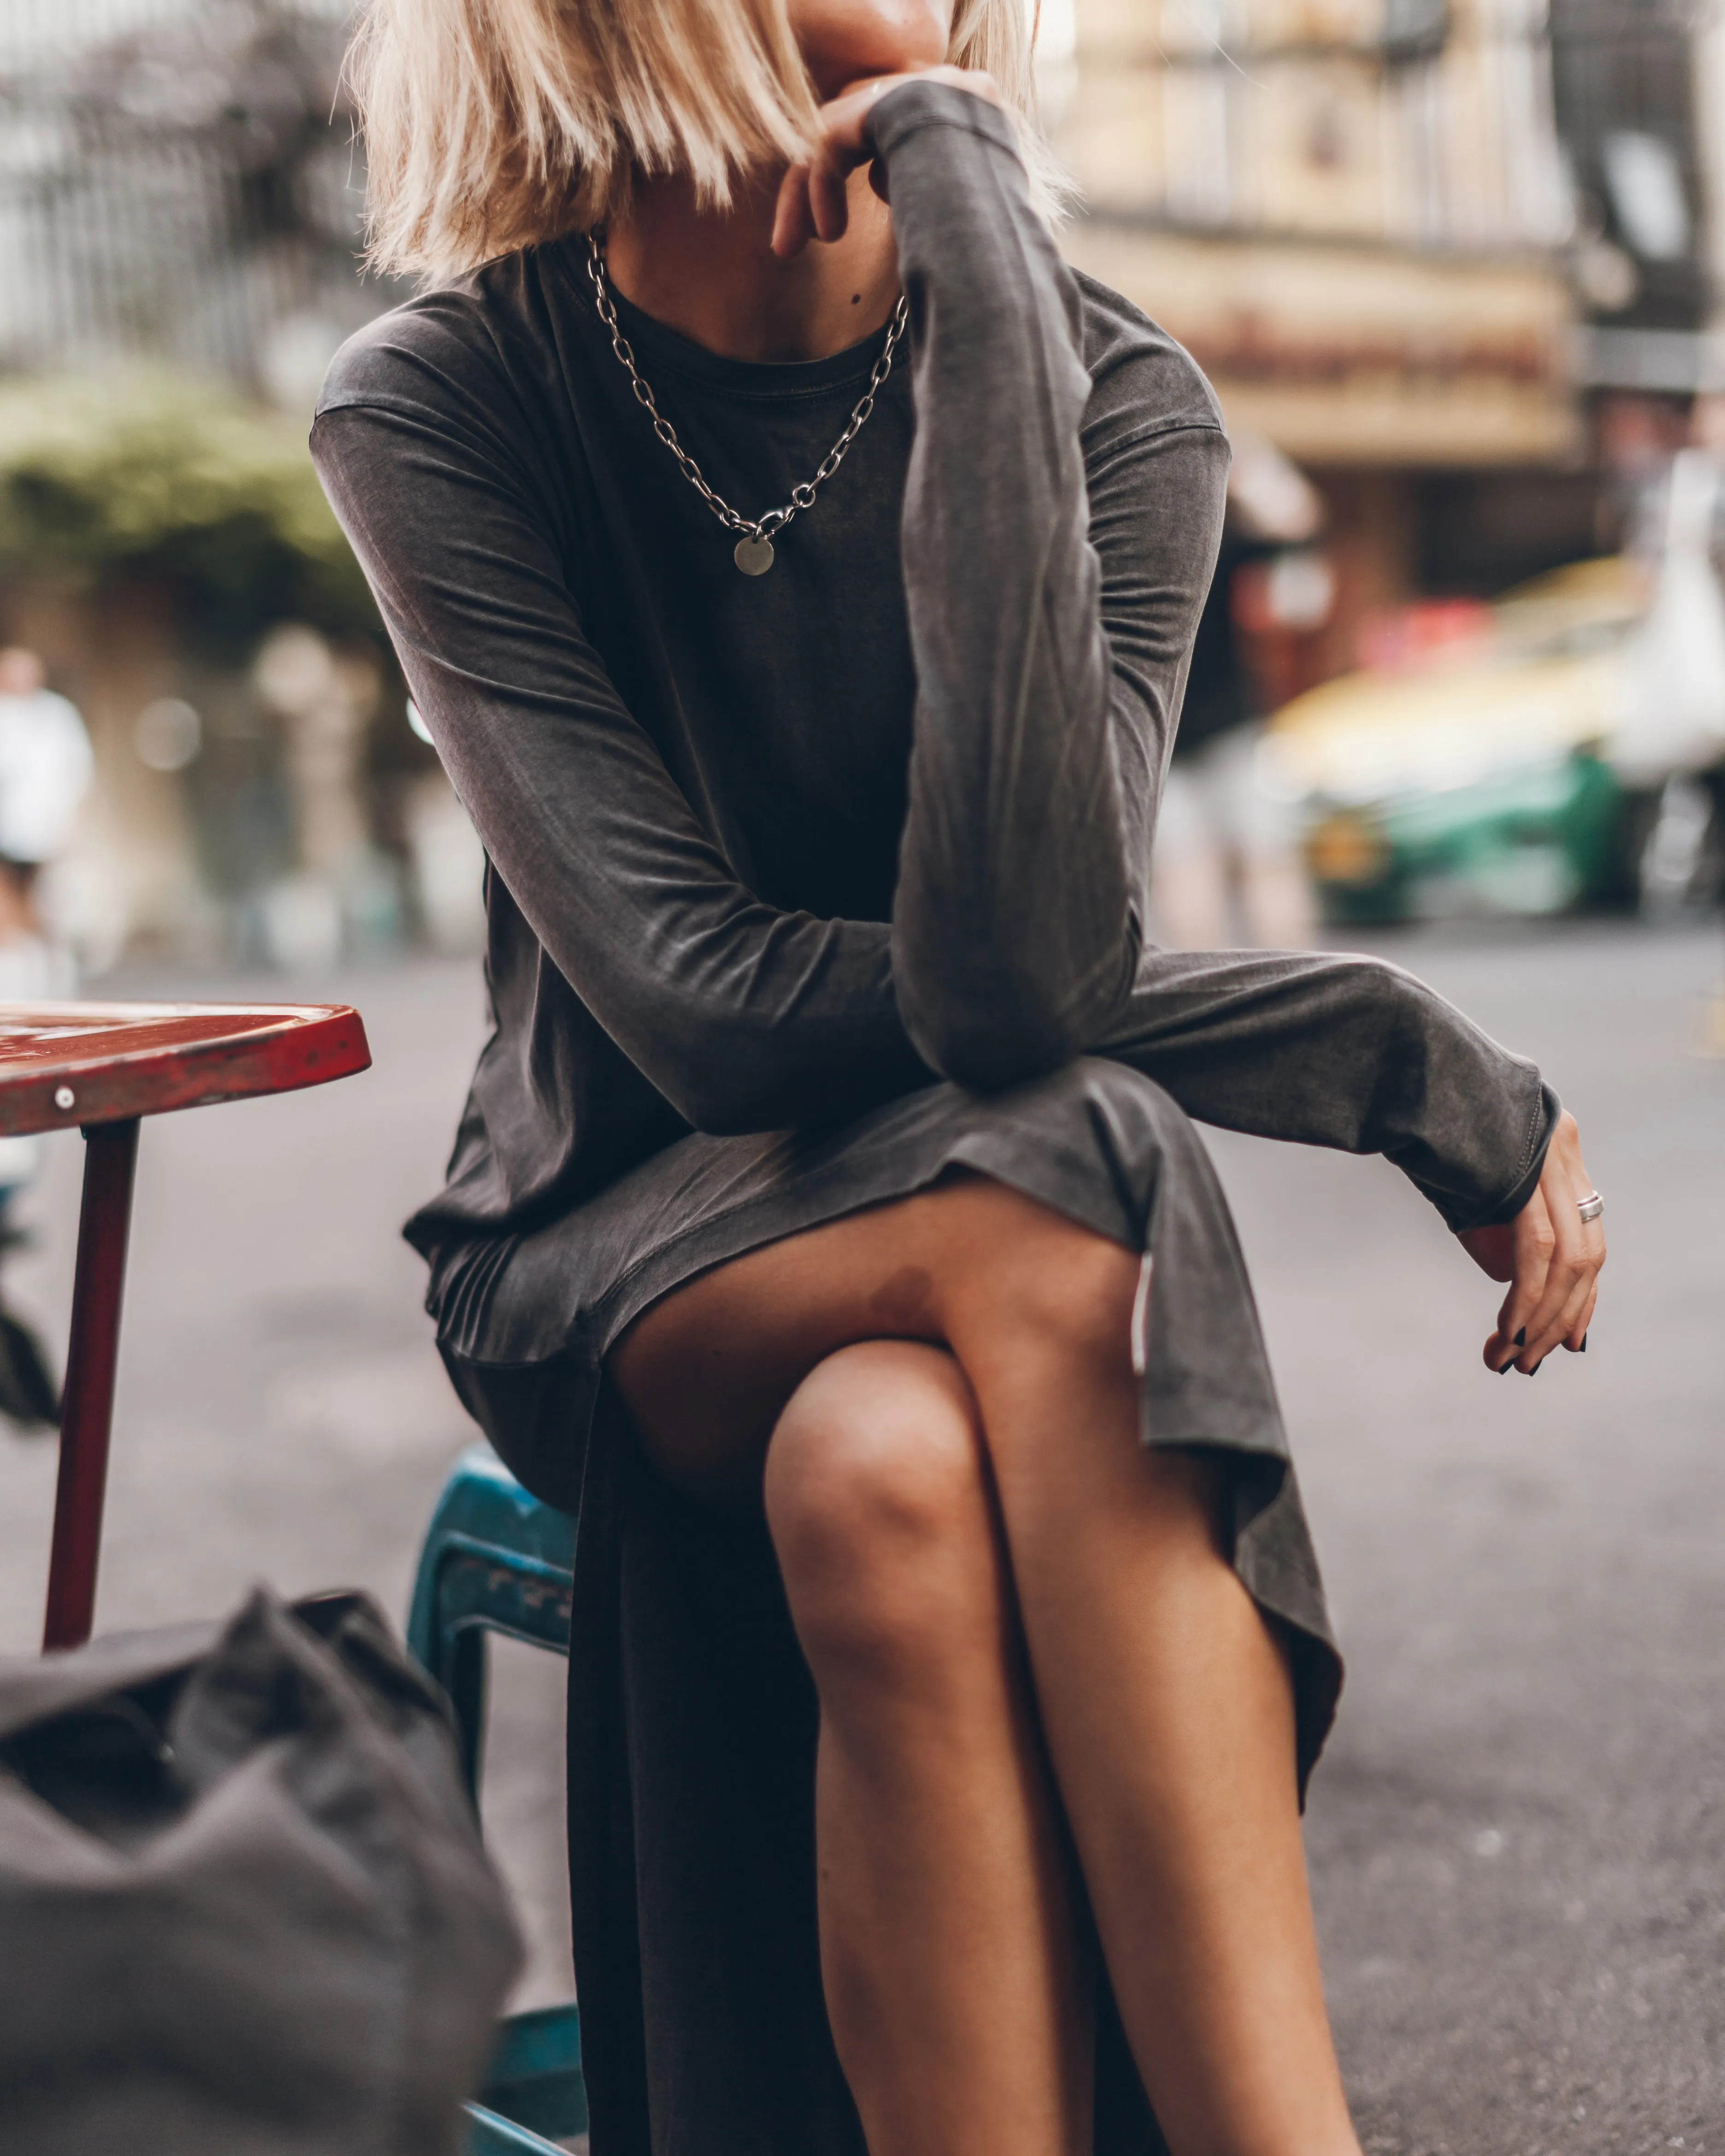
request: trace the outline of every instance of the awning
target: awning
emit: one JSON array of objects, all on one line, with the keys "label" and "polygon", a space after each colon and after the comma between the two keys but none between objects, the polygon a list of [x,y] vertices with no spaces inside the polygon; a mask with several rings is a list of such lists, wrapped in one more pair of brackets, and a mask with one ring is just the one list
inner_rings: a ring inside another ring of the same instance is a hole
[{"label": "awning", "polygon": [[1542,256],[1491,259],[1414,254],[1371,244],[1232,239],[1091,218],[1074,222],[1062,237],[1070,259],[1142,307],[1191,350],[1214,385],[1230,425],[1260,433],[1300,461],[1319,465],[1425,466],[1563,464],[1574,459],[1580,439],[1571,382],[1574,310],[1559,268]]}]

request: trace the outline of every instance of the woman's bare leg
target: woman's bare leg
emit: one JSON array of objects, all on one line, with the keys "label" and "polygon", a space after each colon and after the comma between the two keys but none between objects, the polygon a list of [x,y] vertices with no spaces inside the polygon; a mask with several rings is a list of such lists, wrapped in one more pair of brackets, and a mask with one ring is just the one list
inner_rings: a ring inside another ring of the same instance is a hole
[{"label": "woman's bare leg", "polygon": [[[1144,1450],[1128,1337],[1138,1265],[1130,1254],[1045,1214],[1037,1229],[1045,1262],[979,1292],[962,1285],[947,1309],[952,1351],[972,1376],[993,1466],[1042,1723],[1123,2020],[1175,2156],[1357,2156],[1322,1998],[1298,1819],[1292,1694],[1281,1650],[1226,1558],[1219,1470],[1191,1456]],[[1025,1204],[998,1188],[977,1194],[979,1204],[1008,1217]]]},{"label": "woman's bare leg", "polygon": [[1089,2156],[1093,2048],[1088,1982],[1081,1980],[1071,1888],[1027,1686],[973,1399],[952,1356],[920,1343],[880,1339],[841,1350],[817,1365],[778,1419],[766,1469],[766,1508],[796,1624],[823,1702],[816,1790],[822,1969],[831,2024],[870,2148],[880,2156]]},{"label": "woman's bare leg", "polygon": [[[968,1177],[751,1254],[665,1299],[614,1350],[612,1367],[649,1451],[676,1481],[718,1494],[757,1476],[770,1432],[804,1378],[847,1345],[888,1335],[949,1345],[976,1399],[1055,1777],[1076,1838],[1126,2026],[1176,2156],[1357,2156],[1324,2015],[1296,1806],[1290,1688],[1280,1652],[1223,1553],[1214,1516],[1220,1477],[1200,1462],[1141,1448],[1127,1335],[1137,1259],[997,1184]],[[950,1788],[914,1717],[871,1722],[901,1791],[892,1830],[875,1826],[866,1876],[823,1879],[829,1910],[869,1907],[876,1881],[927,1876]],[[959,2118],[1012,2064],[977,2014],[978,2051],[925,2061],[901,2099]],[[845,1657],[833,1654],[819,1677],[824,1717],[860,1727],[875,1712]],[[978,2001],[1023,1999],[1039,1980],[973,1952],[957,1978]],[[1036,1807],[1024,1769],[977,1784],[972,1803],[1028,1817]],[[845,2059],[852,2076],[893,2087],[902,2061],[872,2059],[865,2024]],[[845,1964],[886,1951],[870,1926],[828,1944]],[[871,2156],[902,2156],[923,2146],[871,2121]],[[1019,1955],[1046,1953],[1043,1932],[1021,1922]],[[916,1893],[886,1928],[928,1921]],[[993,1756],[1024,1759],[1021,1743],[997,1728]],[[1013,2136],[1024,2156],[1052,2156],[1061,2144]],[[860,1546],[880,1543],[866,1510],[854,1527]],[[828,1374],[842,1393],[851,1374],[840,1358]],[[885,1994],[892,1981],[883,1959],[871,1981]],[[931,1624],[924,1651],[942,1650]]]}]

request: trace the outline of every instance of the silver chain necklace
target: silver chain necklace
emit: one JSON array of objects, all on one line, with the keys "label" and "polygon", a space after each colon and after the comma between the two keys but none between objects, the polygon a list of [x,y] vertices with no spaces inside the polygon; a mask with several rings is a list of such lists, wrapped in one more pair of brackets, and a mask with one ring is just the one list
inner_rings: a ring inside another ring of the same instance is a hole
[{"label": "silver chain necklace", "polygon": [[810,480],[793,488],[789,501],[752,520],[743,516],[710,485],[694,458],[684,448],[671,423],[659,411],[653,390],[639,371],[630,343],[622,331],[609,290],[602,250],[595,236],[589,231],[588,266],[600,319],[610,333],[613,351],[629,378],[634,397],[648,413],[655,434],[675,459],[682,473],[726,530],[740,534],[732,553],[737,566],[746,576],[760,576],[771,568],[775,557],[772,537],[786,528],[798,514],[813,506],[818,488],[834,475],[874,408],[875,397],[891,369],[896,347],[907,324],[907,305],[902,295],[896,304],[883,349],[873,366],[866,388],[844,429]]}]

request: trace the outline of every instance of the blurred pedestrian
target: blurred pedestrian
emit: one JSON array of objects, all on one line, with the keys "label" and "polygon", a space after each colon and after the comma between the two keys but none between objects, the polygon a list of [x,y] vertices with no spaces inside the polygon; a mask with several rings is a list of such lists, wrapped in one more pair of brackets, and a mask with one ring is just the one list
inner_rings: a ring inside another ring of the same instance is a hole
[{"label": "blurred pedestrian", "polygon": [[1237,436],[1229,481],[1227,513],[1219,561],[1196,634],[1183,706],[1162,801],[1152,862],[1152,904],[1158,936],[1171,948],[1218,949],[1242,942],[1267,948],[1304,947],[1315,939],[1316,912],[1291,806],[1265,785],[1259,749],[1266,714],[1241,623],[1242,571],[1262,571],[1275,615],[1291,613],[1301,629],[1322,626],[1334,591],[1327,565],[1310,550],[1323,521],[1322,499],[1291,461],[1263,439]]},{"label": "blurred pedestrian", "polygon": [[[44,663],[34,651],[18,646],[0,649],[0,1004],[27,1005],[69,992],[74,983],[70,957],[46,929],[38,904],[42,872],[64,850],[90,781],[93,757],[81,716],[71,701],[48,688]],[[0,1412],[28,1428],[53,1425],[59,1420],[59,1398],[32,1330],[0,1306]],[[13,1219],[15,1199],[37,1172],[42,1143],[37,1137],[0,1137],[0,1255],[21,1240]]]},{"label": "blurred pedestrian", "polygon": [[17,646],[0,649],[0,1000],[13,1002],[67,993],[72,984],[69,956],[56,948],[39,916],[38,886],[43,870],[64,851],[90,782],[94,761],[83,721],[71,701],[47,687],[44,665],[35,652]]}]

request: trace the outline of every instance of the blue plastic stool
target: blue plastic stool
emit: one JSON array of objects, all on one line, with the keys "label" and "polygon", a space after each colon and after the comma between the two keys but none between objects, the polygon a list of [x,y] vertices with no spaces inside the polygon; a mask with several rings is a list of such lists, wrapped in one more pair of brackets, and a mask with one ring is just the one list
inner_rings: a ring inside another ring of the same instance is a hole
[{"label": "blue plastic stool", "polygon": [[[487,1446],[464,1453],[449,1474],[422,1545],[408,1631],[408,1648],[449,1693],[456,1714],[464,1768],[476,1795],[481,1761],[485,1709],[486,1634],[495,1632],[567,1654],[576,1522],[529,1496]],[[551,2136],[584,2133],[588,2120],[577,2005],[571,2003],[506,2018],[478,2102],[467,2107],[470,2127],[465,2156],[519,2156],[521,2151],[563,2156]]]}]

